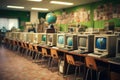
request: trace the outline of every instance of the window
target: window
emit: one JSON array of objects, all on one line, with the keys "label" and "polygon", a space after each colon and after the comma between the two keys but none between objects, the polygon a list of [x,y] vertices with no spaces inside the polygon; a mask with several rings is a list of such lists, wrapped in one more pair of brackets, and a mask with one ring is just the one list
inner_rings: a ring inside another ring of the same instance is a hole
[{"label": "window", "polygon": [[18,24],[18,19],[16,18],[0,18],[0,28],[1,30],[3,26],[4,27],[8,30],[11,30],[12,27],[18,28],[19,22]]}]

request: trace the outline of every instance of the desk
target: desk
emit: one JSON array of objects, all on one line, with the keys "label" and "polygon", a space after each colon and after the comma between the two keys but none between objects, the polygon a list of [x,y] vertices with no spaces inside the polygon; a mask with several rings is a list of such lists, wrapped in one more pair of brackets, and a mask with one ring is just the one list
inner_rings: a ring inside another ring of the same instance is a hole
[{"label": "desk", "polygon": [[[63,74],[67,73],[66,72],[66,64],[67,66],[66,57],[65,59],[66,54],[70,54],[74,56],[75,57],[77,58],[75,59],[80,59],[81,61],[81,58],[83,62],[84,60],[84,58],[89,55],[85,54],[79,54],[75,51],[70,51],[59,48],[58,49],[47,46],[43,45],[35,44],[30,44],[33,46],[37,46],[39,52],[40,51],[41,53],[41,48],[43,47],[47,49],[49,51],[51,48],[57,50],[61,56],[62,55],[64,58],[64,70]],[[99,63],[100,61],[100,66],[102,63],[102,66],[108,67],[110,71],[110,72],[114,72],[120,74],[120,63],[113,62],[111,61],[107,58],[95,58]],[[28,45],[31,43],[26,43],[28,47]],[[10,38],[9,40],[11,41]],[[18,46],[20,46],[19,44]],[[17,40],[17,42],[18,42],[18,41]]]}]

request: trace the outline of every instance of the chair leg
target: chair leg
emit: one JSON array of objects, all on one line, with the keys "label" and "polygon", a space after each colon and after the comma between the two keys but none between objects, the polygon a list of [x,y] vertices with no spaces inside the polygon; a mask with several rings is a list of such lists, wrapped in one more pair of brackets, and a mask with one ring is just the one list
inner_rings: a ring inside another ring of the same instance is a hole
[{"label": "chair leg", "polygon": [[76,65],[75,72],[75,78],[74,79],[76,80],[77,73],[77,69],[78,67]]},{"label": "chair leg", "polygon": [[85,80],[87,80],[88,74],[90,69],[87,69],[87,71],[86,75]]},{"label": "chair leg", "polygon": [[51,59],[51,57],[49,57],[48,62],[48,69],[50,67]]},{"label": "chair leg", "polygon": [[92,80],[92,69],[90,69],[91,79]]},{"label": "chair leg", "polygon": [[98,72],[97,79],[98,80],[100,79],[100,72]]},{"label": "chair leg", "polygon": [[69,71],[70,64],[68,64],[67,68],[66,75],[68,75],[68,69]]}]

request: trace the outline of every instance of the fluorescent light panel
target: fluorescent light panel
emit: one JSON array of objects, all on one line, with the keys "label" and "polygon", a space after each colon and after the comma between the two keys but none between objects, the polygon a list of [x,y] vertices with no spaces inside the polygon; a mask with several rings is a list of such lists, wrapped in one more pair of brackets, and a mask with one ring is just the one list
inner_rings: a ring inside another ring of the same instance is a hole
[{"label": "fluorescent light panel", "polygon": [[73,5],[73,3],[67,2],[55,1],[50,1],[50,3],[56,4],[67,5]]},{"label": "fluorescent light panel", "polygon": [[24,9],[24,7],[20,6],[16,6],[8,5],[7,8],[15,8],[20,9]]},{"label": "fluorescent light panel", "polygon": [[50,9],[44,8],[37,8],[33,7],[30,9],[34,10],[38,10],[47,11]]},{"label": "fluorescent light panel", "polygon": [[29,1],[40,2],[43,0],[27,0]]}]

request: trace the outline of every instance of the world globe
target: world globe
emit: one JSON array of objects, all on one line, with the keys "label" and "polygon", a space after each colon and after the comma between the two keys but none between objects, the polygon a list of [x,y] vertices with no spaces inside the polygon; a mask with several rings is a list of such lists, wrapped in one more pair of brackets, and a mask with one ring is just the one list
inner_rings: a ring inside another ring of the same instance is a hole
[{"label": "world globe", "polygon": [[48,13],[46,16],[46,21],[50,24],[55,23],[57,18],[55,14],[53,13]]},{"label": "world globe", "polygon": [[96,44],[97,48],[102,49],[106,49],[106,38],[98,38],[96,42]]}]

